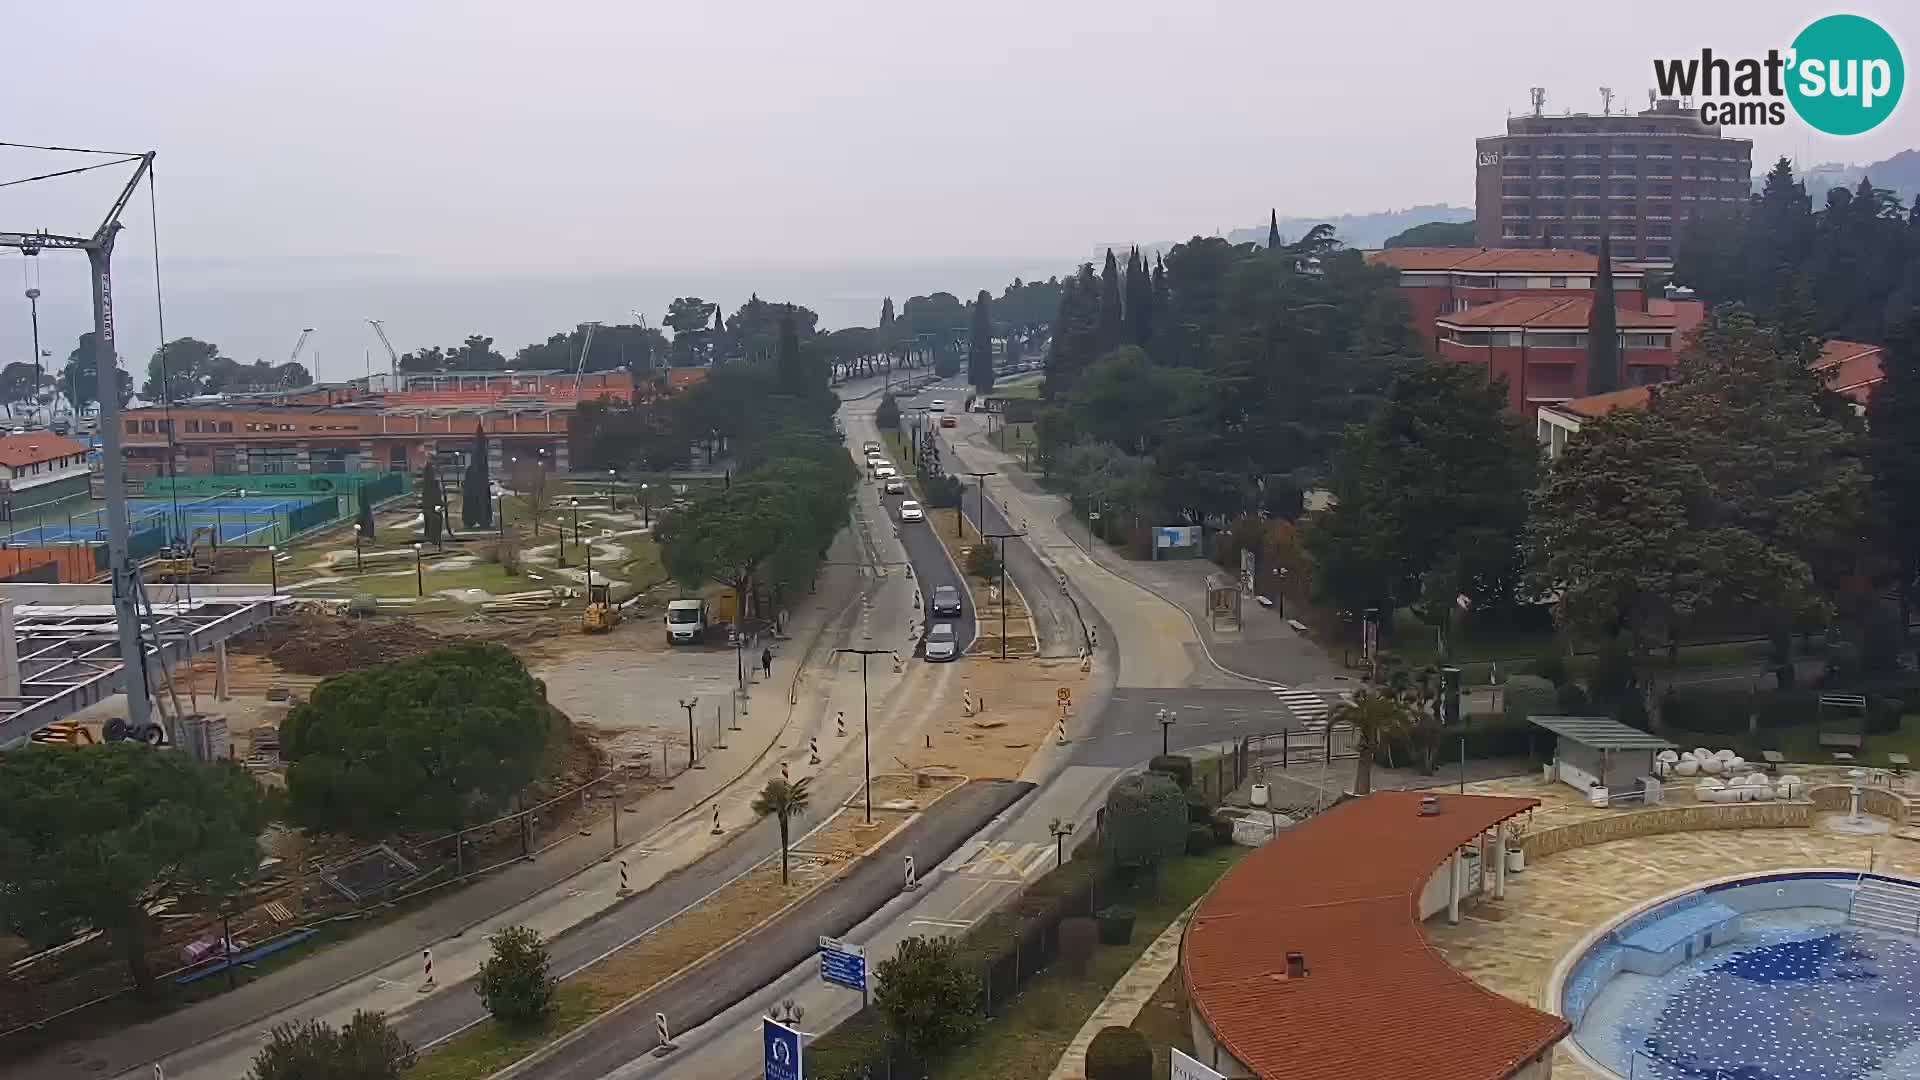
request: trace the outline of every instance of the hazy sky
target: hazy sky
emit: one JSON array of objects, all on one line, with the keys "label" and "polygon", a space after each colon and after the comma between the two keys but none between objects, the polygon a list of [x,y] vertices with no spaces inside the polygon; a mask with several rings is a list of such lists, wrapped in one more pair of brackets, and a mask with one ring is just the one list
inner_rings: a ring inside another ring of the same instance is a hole
[{"label": "hazy sky", "polygon": [[[1302,216],[1472,199],[1472,141],[1526,106],[1528,86],[1547,86],[1550,110],[1597,108],[1599,85],[1642,107],[1654,55],[1747,54],[1782,45],[1824,8],[1789,2],[1481,5],[1420,2],[1323,4],[1146,0],[679,2],[340,0],[301,5],[191,0],[133,2],[0,0],[0,140],[157,151],[161,244],[168,257],[391,255],[486,271],[1019,256],[1073,261],[1098,243],[1171,239],[1256,223],[1270,206]],[[1920,89],[1911,88],[1894,120],[1856,140],[1809,138],[1806,128],[1755,129],[1757,163],[1784,152],[1809,161],[1871,161],[1920,143]],[[0,189],[0,225],[85,230],[106,204],[110,184],[78,180]],[[1878,1],[1851,8],[1886,24],[1920,65],[1920,7]],[[48,157],[0,149],[0,179],[41,171]],[[145,208],[129,212],[126,251],[144,259]]]}]

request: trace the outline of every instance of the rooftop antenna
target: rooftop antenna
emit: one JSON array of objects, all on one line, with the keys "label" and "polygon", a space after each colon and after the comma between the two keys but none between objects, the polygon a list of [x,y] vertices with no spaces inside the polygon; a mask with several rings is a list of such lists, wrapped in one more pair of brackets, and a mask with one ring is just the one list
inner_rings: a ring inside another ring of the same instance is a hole
[{"label": "rooftop antenna", "polygon": [[1648,110],[1651,111],[1655,108],[1657,96],[1655,89],[1650,88],[1647,90]]},{"label": "rooftop antenna", "polygon": [[1611,107],[1614,97],[1614,90],[1610,87],[1603,86],[1598,89],[1603,103],[1603,115],[1611,116]]},{"label": "rooftop antenna", "polygon": [[1530,87],[1529,94],[1533,116],[1538,117],[1542,115],[1546,98],[1546,87]]}]

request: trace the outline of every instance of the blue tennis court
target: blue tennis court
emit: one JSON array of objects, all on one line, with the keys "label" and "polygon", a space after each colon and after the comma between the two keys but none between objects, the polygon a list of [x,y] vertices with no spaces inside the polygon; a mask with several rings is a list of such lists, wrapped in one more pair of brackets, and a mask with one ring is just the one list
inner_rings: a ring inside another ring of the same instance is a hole
[{"label": "blue tennis court", "polygon": [[[339,497],[233,496],[180,500],[144,498],[128,500],[129,528],[134,534],[164,529],[164,543],[190,543],[198,530],[210,530],[219,544],[256,547],[285,542],[290,536],[339,516]],[[46,519],[36,525],[16,528],[8,534],[8,544],[24,545],[105,541],[106,519],[104,507],[57,519]]]}]

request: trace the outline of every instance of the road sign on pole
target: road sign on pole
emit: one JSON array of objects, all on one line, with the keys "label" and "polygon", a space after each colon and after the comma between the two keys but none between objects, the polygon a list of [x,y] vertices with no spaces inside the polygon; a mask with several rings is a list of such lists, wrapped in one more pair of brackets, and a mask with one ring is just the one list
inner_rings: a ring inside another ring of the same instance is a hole
[{"label": "road sign on pole", "polygon": [[[1225,1080],[1223,1074],[1201,1063],[1176,1048],[1169,1048],[1171,1063],[1170,1075],[1172,1080]],[[769,1079],[774,1074],[769,1072]]]},{"label": "road sign on pole", "polygon": [[764,1080],[804,1080],[801,1033],[796,1029],[780,1023],[770,1018],[763,1018]]},{"label": "road sign on pole", "polygon": [[821,936],[819,940],[820,976],[822,981],[862,992],[864,1001],[867,990],[867,968],[864,948],[831,937]]}]

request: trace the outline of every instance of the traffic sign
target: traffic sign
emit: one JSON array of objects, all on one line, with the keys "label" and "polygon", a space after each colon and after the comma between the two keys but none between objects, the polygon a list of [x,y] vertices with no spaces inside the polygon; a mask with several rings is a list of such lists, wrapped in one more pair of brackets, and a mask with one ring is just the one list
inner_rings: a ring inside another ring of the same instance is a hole
[{"label": "traffic sign", "polygon": [[[1203,1064],[1176,1048],[1169,1048],[1171,1063],[1170,1075],[1172,1080],[1225,1080],[1223,1074]],[[769,1080],[773,1074],[769,1072]]]},{"label": "traffic sign", "polygon": [[803,1080],[802,1040],[800,1031],[769,1018],[763,1018],[764,1080]]},{"label": "traffic sign", "polygon": [[822,935],[819,939],[820,977],[825,982],[865,993],[867,989],[866,958],[864,948]]},{"label": "traffic sign", "polygon": [[1072,694],[1070,687],[1062,686],[1057,689],[1056,696],[1058,702],[1063,705],[1071,704]]}]

